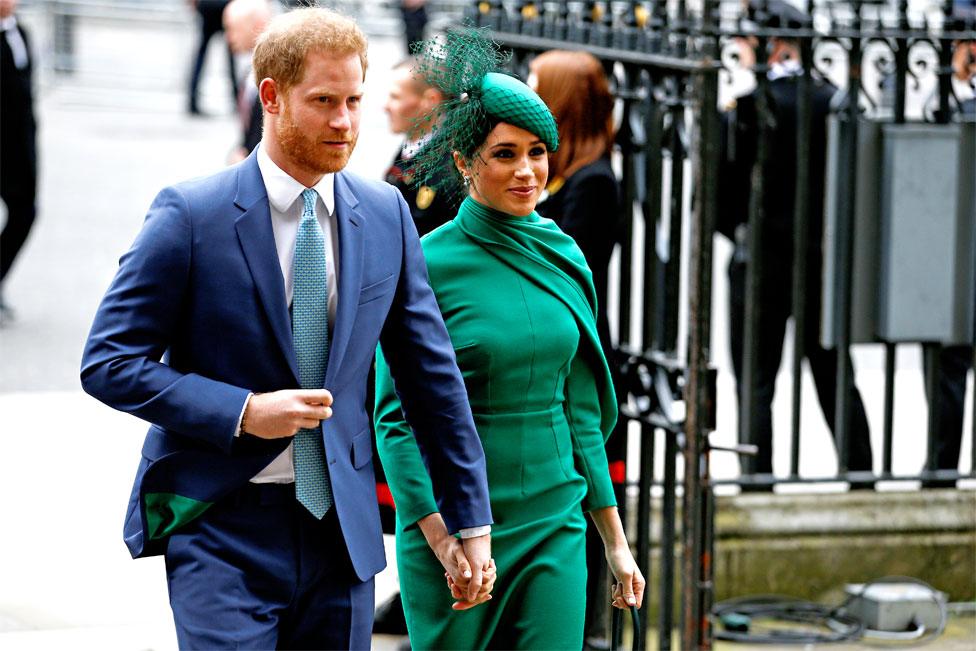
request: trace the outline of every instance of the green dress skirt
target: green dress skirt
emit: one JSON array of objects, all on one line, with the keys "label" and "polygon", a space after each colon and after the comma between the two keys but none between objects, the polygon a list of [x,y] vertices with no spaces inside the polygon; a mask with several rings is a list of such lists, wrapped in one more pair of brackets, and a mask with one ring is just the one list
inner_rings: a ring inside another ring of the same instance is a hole
[{"label": "green dress skirt", "polygon": [[605,363],[596,338],[593,302],[581,253],[551,222],[535,215],[519,218],[495,213],[468,199],[458,218],[429,234],[423,241],[431,282],[451,337],[485,453],[493,518],[492,551],[499,572],[491,601],[466,611],[453,611],[442,569],[415,521],[437,510],[435,496],[422,458],[401,412],[387,367],[379,355],[376,414],[378,447],[397,507],[397,559],[403,605],[413,649],[582,649],[586,577],[584,510],[615,505],[604,449],[605,436],[617,415]]}]

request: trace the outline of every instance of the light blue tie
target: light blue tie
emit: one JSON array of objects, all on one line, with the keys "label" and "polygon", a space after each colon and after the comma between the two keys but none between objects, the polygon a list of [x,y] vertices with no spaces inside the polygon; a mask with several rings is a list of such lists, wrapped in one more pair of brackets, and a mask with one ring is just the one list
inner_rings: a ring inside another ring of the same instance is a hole
[{"label": "light blue tie", "polygon": [[[317,193],[311,189],[305,189],[302,194],[304,206],[297,236],[293,266],[292,331],[302,389],[323,389],[328,354],[328,297],[327,270],[324,237],[315,212]],[[293,456],[297,499],[317,518],[321,519],[332,505],[333,501],[325,456],[321,428],[299,430],[294,439]]]}]

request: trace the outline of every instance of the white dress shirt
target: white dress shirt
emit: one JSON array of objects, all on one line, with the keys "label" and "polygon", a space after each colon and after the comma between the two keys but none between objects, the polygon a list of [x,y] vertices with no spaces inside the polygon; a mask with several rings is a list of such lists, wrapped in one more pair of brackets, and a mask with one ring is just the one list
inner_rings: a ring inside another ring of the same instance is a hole
[{"label": "white dress shirt", "polygon": [[[257,162],[263,178],[269,200],[272,226],[278,258],[283,278],[287,305],[291,304],[293,292],[293,262],[298,230],[304,203],[300,196],[306,188],[278,167],[260,145],[257,152]],[[316,216],[323,231],[326,253],[328,294],[328,307],[330,335],[335,322],[337,302],[337,275],[338,239],[335,219],[334,174],[326,174],[313,188],[318,196],[316,203]],[[286,449],[260,472],[250,480],[255,483],[294,483],[294,470],[292,454],[292,443]]]},{"label": "white dress shirt", "polygon": [[6,18],[0,20],[0,29],[10,48],[15,66],[18,70],[23,70],[29,65],[29,55],[26,44],[17,26],[16,16],[11,15]]}]

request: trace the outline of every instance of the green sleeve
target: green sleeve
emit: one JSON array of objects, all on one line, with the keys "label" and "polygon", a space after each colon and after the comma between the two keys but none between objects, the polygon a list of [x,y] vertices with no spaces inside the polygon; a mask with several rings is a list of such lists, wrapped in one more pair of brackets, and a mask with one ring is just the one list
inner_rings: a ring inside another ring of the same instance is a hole
[{"label": "green sleeve", "polygon": [[425,516],[438,511],[430,476],[411,428],[405,420],[401,410],[401,403],[396,393],[390,372],[382,352],[378,348],[376,356],[376,392],[374,417],[378,451],[394,501],[398,522],[402,528],[407,529]]},{"label": "green sleeve", "polygon": [[605,448],[606,437],[601,430],[601,409],[600,392],[589,361],[578,352],[572,363],[566,383],[566,414],[571,433],[575,466],[586,482],[588,490],[582,505],[585,511],[616,505]]}]

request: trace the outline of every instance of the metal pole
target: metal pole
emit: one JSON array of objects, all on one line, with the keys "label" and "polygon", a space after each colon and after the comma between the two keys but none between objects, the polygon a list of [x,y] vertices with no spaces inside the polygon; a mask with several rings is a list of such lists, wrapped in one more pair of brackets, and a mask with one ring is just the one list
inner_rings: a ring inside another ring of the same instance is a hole
[{"label": "metal pole", "polygon": [[[650,556],[651,540],[650,534],[651,520],[651,492],[654,476],[655,438],[655,430],[652,425],[641,422],[640,456],[640,471],[637,513],[637,554],[636,561],[639,568],[644,572],[647,583],[652,585]],[[641,630],[646,636],[649,608],[645,607],[641,611]]]},{"label": "metal pole", "polygon": [[882,474],[887,477],[891,476],[892,470],[893,440],[894,383],[895,378],[897,346],[889,341],[885,346],[885,378],[884,411],[883,452],[883,459]]},{"label": "metal pole", "polygon": [[[670,141],[671,163],[670,167],[671,175],[669,220],[668,259],[665,266],[665,319],[662,349],[672,354],[676,351],[679,325],[680,270],[681,242],[684,174],[683,165],[685,153],[680,134],[684,117],[684,107],[679,105],[669,107],[671,118],[671,137]],[[685,82],[679,75],[671,78],[679,88]]]},{"label": "metal pole", "polygon": [[[633,315],[631,302],[633,280],[631,270],[634,263],[633,250],[633,223],[635,218],[633,207],[636,200],[636,179],[633,153],[636,149],[633,140],[633,134],[629,126],[630,115],[633,109],[632,99],[625,99],[624,104],[622,127],[617,135],[624,161],[621,182],[624,194],[620,209],[621,213],[619,217],[622,225],[622,234],[620,256],[618,323],[619,327],[617,339],[619,347],[629,348],[632,340],[631,329]],[[629,439],[627,423],[618,422],[612,435]],[[625,73],[623,82],[628,93],[631,89],[634,70],[629,68]],[[621,518],[626,526],[628,516],[625,498],[619,504]]]},{"label": "metal pole", "polygon": [[676,490],[677,434],[666,429],[665,434],[664,471],[662,506],[662,532],[660,546],[660,559],[661,563],[660,576],[659,619],[659,650],[664,651],[671,650],[674,622],[674,586],[675,560],[674,556],[676,524]]},{"label": "metal pole", "polygon": [[[949,99],[952,92],[951,86],[952,68],[952,58],[953,46],[952,39],[943,37],[939,41],[939,67],[938,74],[939,110],[935,122],[944,124],[950,122],[950,108]],[[945,0],[943,4],[943,33],[947,32],[950,24],[954,0]]]},{"label": "metal pole", "polygon": [[[760,351],[758,326],[761,307],[761,284],[763,265],[763,237],[765,185],[764,181],[768,158],[770,132],[768,123],[770,118],[769,89],[767,76],[768,66],[765,57],[767,38],[761,34],[757,37],[755,74],[757,85],[756,98],[757,140],[756,159],[752,168],[748,226],[745,304],[743,331],[741,380],[739,390],[739,443],[756,444],[756,433],[753,428],[755,411],[756,365]],[[753,475],[757,471],[755,458],[750,456],[742,460],[744,475]]]},{"label": "metal pole", "polygon": [[[856,171],[856,157],[859,110],[858,102],[861,88],[861,38],[853,35],[850,39],[848,95],[843,117],[846,121],[843,146],[845,157],[843,165],[839,166],[839,173],[845,176],[844,191],[839,193],[838,220],[838,238],[841,253],[837,273],[837,293],[842,304],[837,320],[837,353],[838,357],[834,425],[835,442],[838,456],[838,474],[843,475],[847,473],[849,456],[848,433],[851,388],[853,375],[850,353],[850,318],[852,299],[851,271],[853,266],[853,240],[851,233],[854,221],[854,212],[857,190],[855,179]],[[852,32],[857,33],[860,27],[861,0],[854,0]]]},{"label": "metal pole", "polygon": [[[712,244],[715,222],[717,179],[714,175],[718,160],[718,147],[717,74],[713,69],[696,74],[696,111],[699,127],[696,137],[695,186],[697,200],[692,219],[689,295],[688,368],[685,392],[687,411],[685,429],[685,446],[683,556],[683,649],[710,649],[712,644],[708,610],[712,600],[712,570],[710,556],[710,511],[707,498],[707,426],[709,418],[709,355],[711,304]],[[709,38],[704,47],[704,60],[709,61],[716,53]],[[714,2],[706,0],[704,22],[710,25]]]},{"label": "metal pole", "polygon": [[798,81],[796,163],[796,188],[794,208],[794,233],[792,307],[794,326],[791,450],[790,477],[798,477],[799,460],[802,384],[802,364],[805,354],[807,299],[807,256],[809,217],[810,167],[809,163],[812,122],[812,37],[803,37],[800,42],[800,55],[803,72]]},{"label": "metal pole", "polygon": [[938,470],[937,445],[941,434],[941,397],[940,384],[942,372],[941,367],[941,356],[942,346],[937,343],[923,343],[926,389],[928,396],[927,441],[927,455],[924,468],[925,473],[931,473]]}]

